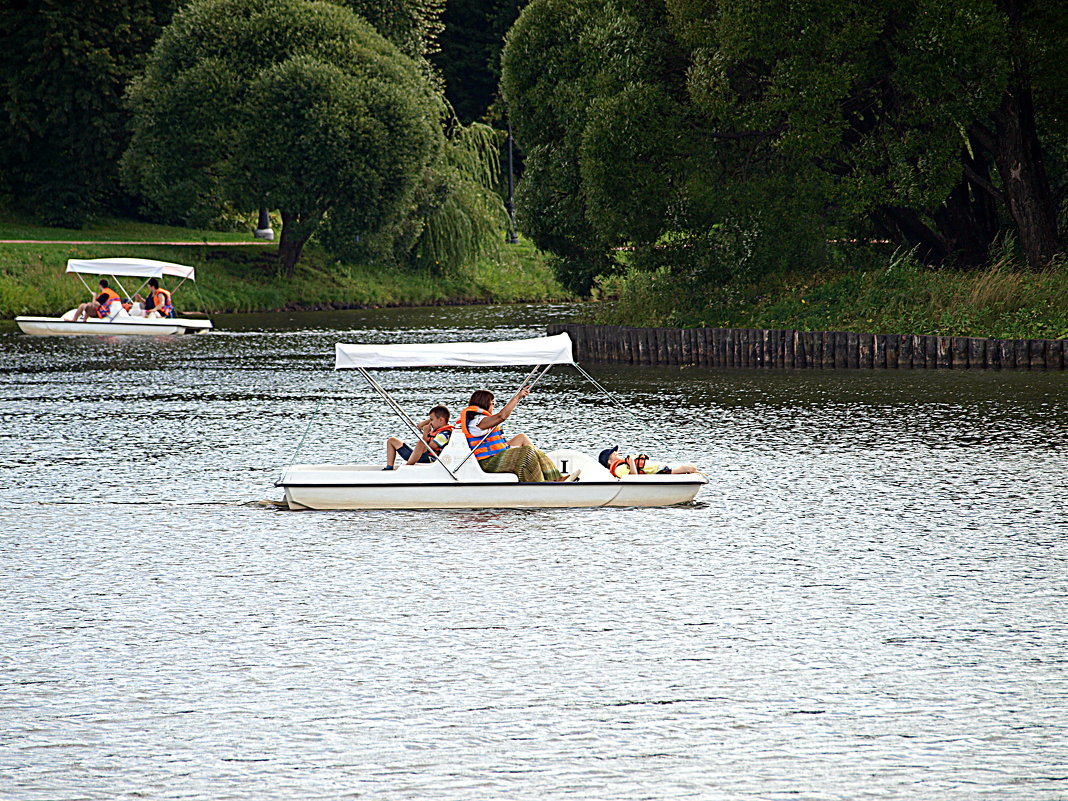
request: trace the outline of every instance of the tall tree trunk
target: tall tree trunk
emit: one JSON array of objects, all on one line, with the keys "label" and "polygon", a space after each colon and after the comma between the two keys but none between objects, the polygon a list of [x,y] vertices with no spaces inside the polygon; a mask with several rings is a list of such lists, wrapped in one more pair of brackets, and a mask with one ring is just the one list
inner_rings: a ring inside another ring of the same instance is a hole
[{"label": "tall tree trunk", "polygon": [[282,220],[282,229],[279,244],[278,257],[286,278],[293,278],[296,264],[305,245],[315,228],[315,224],[300,220],[299,214],[282,209],[280,213]]},{"label": "tall tree trunk", "polygon": [[1044,267],[1059,249],[1056,222],[1056,210],[1046,171],[1042,161],[1026,59],[1026,45],[1021,27],[1021,0],[1006,0],[1003,6],[1009,17],[1012,75],[999,108],[993,115],[995,123],[995,140],[991,150],[1003,184],[1006,204],[1015,224],[1027,263],[1033,269]]},{"label": "tall tree trunk", "polygon": [[1047,175],[1041,158],[1029,88],[1009,87],[995,116],[996,130],[996,143],[993,155],[1002,181],[1007,208],[1015,224],[1027,264],[1033,269],[1043,268],[1058,251],[1058,243],[1055,206]]}]

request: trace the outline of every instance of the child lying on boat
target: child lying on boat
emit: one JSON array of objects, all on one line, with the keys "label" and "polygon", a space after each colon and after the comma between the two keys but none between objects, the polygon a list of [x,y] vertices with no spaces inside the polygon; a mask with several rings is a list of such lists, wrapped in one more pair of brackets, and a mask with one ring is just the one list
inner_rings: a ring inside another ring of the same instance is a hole
[{"label": "child lying on boat", "polygon": [[683,464],[672,467],[667,465],[652,463],[647,455],[643,454],[636,456],[621,456],[618,452],[618,446],[602,450],[599,455],[599,462],[617,478],[626,475],[674,474],[696,473],[698,468],[691,464]]},{"label": "child lying on boat", "polygon": [[447,407],[439,405],[430,409],[428,418],[418,423],[417,427],[422,434],[422,438],[413,449],[397,437],[390,437],[386,444],[386,470],[393,470],[395,459],[397,455],[406,460],[406,464],[426,463],[432,461],[431,453],[437,456],[449,441],[453,427],[449,423],[450,413]]}]

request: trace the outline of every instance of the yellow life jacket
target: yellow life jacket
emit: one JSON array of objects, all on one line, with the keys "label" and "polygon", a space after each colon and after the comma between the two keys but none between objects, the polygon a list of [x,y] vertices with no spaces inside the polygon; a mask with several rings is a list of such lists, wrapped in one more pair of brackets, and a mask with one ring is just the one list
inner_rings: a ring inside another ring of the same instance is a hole
[{"label": "yellow life jacket", "polygon": [[[664,471],[663,466],[646,462],[648,458],[644,453],[634,457],[635,465],[638,474],[654,474]],[[624,458],[619,458],[609,462],[609,469],[612,474],[617,477],[630,474],[630,469]]]}]

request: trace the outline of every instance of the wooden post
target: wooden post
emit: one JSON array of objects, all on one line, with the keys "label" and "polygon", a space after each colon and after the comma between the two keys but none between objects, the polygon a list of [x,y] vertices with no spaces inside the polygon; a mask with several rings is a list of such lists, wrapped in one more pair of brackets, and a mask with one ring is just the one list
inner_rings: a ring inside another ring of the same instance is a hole
[{"label": "wooden post", "polygon": [[666,364],[673,365],[679,365],[681,362],[680,346],[678,329],[664,328],[660,328],[659,332],[664,341],[663,351]]},{"label": "wooden post", "polygon": [[985,339],[970,336],[967,340],[968,362],[969,368],[984,368],[987,366],[985,354]]},{"label": "wooden post", "polygon": [[824,369],[833,369],[835,365],[835,345],[836,341],[834,332],[825,331],[819,333],[819,339],[821,350],[821,355],[820,366]]},{"label": "wooden post", "polygon": [[834,367],[838,369],[844,369],[849,367],[849,336],[848,332],[834,332]]},{"label": "wooden post", "polygon": [[890,334],[885,336],[885,367],[888,369],[899,369],[899,363],[900,353],[899,349],[900,339],[899,335]]},{"label": "wooden post", "polygon": [[1043,340],[1029,340],[1029,361],[1030,369],[1036,370],[1046,368],[1046,353],[1048,348],[1047,341]]},{"label": "wooden post", "polygon": [[861,332],[858,336],[858,367],[862,369],[872,369],[874,364],[874,356],[873,352],[874,346],[874,339],[873,335]]},{"label": "wooden post", "polygon": [[1051,340],[1049,343],[1049,360],[1048,364],[1050,369],[1065,369],[1066,366],[1065,361],[1065,344],[1066,340]]},{"label": "wooden post", "polygon": [[997,347],[1000,358],[1000,366],[1004,369],[1015,369],[1016,365],[1016,351],[1013,340],[997,340]]},{"label": "wooden post", "polygon": [[951,337],[951,353],[952,365],[954,369],[967,368],[970,366],[969,355],[969,342],[967,337]]},{"label": "wooden post", "polygon": [[859,337],[857,333],[853,332],[846,332],[846,368],[856,369],[859,365]]},{"label": "wooden post", "polygon": [[805,332],[806,348],[806,361],[808,369],[818,369],[822,367],[823,353],[822,332]]},{"label": "wooden post", "polygon": [[[925,369],[935,369],[937,366],[937,341],[936,337],[929,335],[922,335],[918,337],[919,341],[918,350],[914,348],[914,366],[922,367]],[[923,355],[923,363],[918,365],[916,357],[917,351]]]},{"label": "wooden post", "polygon": [[899,355],[898,359],[899,365],[899,369],[913,369],[914,355],[914,343],[912,335],[899,335]]},{"label": "wooden post", "polygon": [[1013,344],[1015,359],[1015,365],[1016,369],[1030,369],[1030,362],[1029,345],[1028,340],[1013,340]]},{"label": "wooden post", "polygon": [[952,338],[945,336],[935,336],[936,344],[937,367],[941,369],[951,368],[953,366],[952,359]]}]

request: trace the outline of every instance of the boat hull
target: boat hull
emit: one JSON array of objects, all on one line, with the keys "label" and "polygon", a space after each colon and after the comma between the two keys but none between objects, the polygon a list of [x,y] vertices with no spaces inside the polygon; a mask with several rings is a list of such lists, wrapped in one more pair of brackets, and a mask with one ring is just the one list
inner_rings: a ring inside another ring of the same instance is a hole
[{"label": "boat hull", "polygon": [[420,481],[409,467],[392,473],[372,468],[346,468],[342,466],[320,466],[315,468],[291,468],[277,485],[283,489],[289,509],[343,510],[400,509],[562,508],[667,506],[691,502],[708,480],[698,474],[639,477],[621,479],[557,482],[520,483],[510,474],[498,474],[475,480]]},{"label": "boat hull", "polygon": [[89,320],[76,322],[60,318],[38,317],[16,317],[15,321],[25,334],[33,336],[112,336],[116,335],[167,336],[202,333],[212,330],[212,323],[205,319],[173,318],[143,318],[122,316],[111,320]]}]

